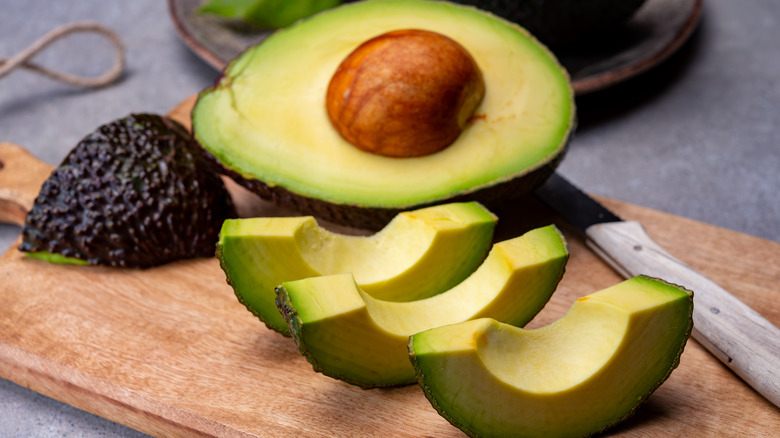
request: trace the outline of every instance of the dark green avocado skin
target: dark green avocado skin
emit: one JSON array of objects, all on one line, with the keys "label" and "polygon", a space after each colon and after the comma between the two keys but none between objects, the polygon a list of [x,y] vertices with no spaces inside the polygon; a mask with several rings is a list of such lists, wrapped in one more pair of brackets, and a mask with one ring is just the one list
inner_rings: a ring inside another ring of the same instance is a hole
[{"label": "dark green avocado skin", "polygon": [[185,128],[173,120],[154,114],[132,114],[100,127],[77,144],[45,182],[23,226],[20,250],[29,253],[46,252],[85,261],[92,265],[145,268],[182,259],[213,256],[220,228],[225,219],[236,216],[234,205],[220,177],[212,171],[199,152],[199,147]]}]

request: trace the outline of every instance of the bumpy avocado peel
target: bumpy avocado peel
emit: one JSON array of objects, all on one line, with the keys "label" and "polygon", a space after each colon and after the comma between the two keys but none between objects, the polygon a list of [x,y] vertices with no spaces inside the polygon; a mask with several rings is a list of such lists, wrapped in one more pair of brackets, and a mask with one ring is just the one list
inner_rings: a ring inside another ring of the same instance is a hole
[{"label": "bumpy avocado peel", "polygon": [[220,227],[224,219],[237,216],[234,205],[221,179],[201,157],[198,146],[185,128],[173,120],[154,114],[133,114],[101,126],[78,143],[44,183],[23,227],[20,249],[32,257],[54,262],[144,268],[155,266],[182,259],[213,256]]}]

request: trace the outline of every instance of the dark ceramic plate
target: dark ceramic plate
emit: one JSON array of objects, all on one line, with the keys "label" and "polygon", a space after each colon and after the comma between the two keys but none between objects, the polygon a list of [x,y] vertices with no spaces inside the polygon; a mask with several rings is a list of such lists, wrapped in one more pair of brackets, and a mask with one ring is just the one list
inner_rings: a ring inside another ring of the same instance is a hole
[{"label": "dark ceramic plate", "polygon": [[[564,50],[555,51],[560,61],[569,71],[575,92],[580,95],[603,89],[630,78],[655,66],[672,54],[688,39],[700,19],[703,0],[647,0],[640,10],[623,26],[595,40],[586,42]],[[216,69],[221,70],[233,59],[249,47],[260,42],[271,33],[262,31],[240,22],[229,21],[212,16],[197,14],[196,9],[207,0],[168,0],[170,14],[178,33],[188,47],[201,58]]]}]

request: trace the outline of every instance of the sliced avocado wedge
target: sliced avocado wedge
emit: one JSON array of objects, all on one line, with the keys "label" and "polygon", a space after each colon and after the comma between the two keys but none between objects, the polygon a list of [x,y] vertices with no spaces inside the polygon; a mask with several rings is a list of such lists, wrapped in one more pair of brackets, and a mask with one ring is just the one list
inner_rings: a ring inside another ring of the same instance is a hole
[{"label": "sliced avocado wedge", "polygon": [[277,288],[279,307],[301,352],[318,372],[364,388],[399,385],[414,383],[415,375],[408,357],[407,345],[410,335],[434,327],[488,316],[513,325],[524,325],[533,318],[549,299],[563,274],[568,257],[566,243],[557,228],[553,225],[529,231],[522,236],[495,244],[488,256],[478,269],[464,281],[450,290],[426,299],[402,303],[379,300],[362,291],[350,273],[285,282]]},{"label": "sliced avocado wedge", "polygon": [[538,329],[528,330],[485,319],[431,329],[411,336],[409,352],[418,380],[430,402],[441,415],[470,436],[491,437],[553,437],[586,436],[599,432],[630,416],[643,401],[666,380],[677,365],[692,328],[692,293],[678,286],[647,277],[635,277],[614,286],[578,299],[566,315],[550,325]]},{"label": "sliced avocado wedge", "polygon": [[[191,118],[195,137],[220,170],[253,191],[280,204],[337,223],[378,230],[398,212],[435,203],[476,200],[489,207],[502,200],[527,194],[559,165],[575,125],[575,103],[568,75],[549,51],[519,26],[474,8],[440,1],[400,0],[381,0],[347,4],[321,12],[279,31],[233,60],[215,85],[200,93]],[[386,32],[415,28],[441,34],[459,43],[474,59],[484,78],[485,96],[454,143],[439,152],[412,158],[396,158],[366,152],[345,141],[330,121],[325,107],[328,85],[343,60],[364,42]]]},{"label": "sliced avocado wedge", "polygon": [[289,334],[286,323],[276,308],[274,288],[285,281],[338,273],[351,272],[364,290],[378,298],[394,301],[408,301],[427,297],[449,289],[463,280],[481,263],[490,248],[497,217],[476,201],[441,205],[398,214],[383,230],[369,236],[357,236],[334,233],[320,226],[313,217],[257,218],[227,220],[223,223],[216,252],[222,268],[239,301],[271,328],[285,335]]}]

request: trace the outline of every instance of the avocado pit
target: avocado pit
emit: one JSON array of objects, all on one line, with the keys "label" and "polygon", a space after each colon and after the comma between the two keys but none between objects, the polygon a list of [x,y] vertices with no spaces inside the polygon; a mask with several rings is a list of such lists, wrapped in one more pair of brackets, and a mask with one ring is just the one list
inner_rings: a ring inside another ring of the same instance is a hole
[{"label": "avocado pit", "polygon": [[387,32],[370,39],[359,46],[342,61],[329,83],[326,98],[326,107],[331,123],[342,137],[361,150],[385,156],[402,158],[428,155],[443,149],[455,141],[471,119],[485,94],[485,84],[480,70],[475,61],[465,48],[451,38],[435,32],[413,29],[406,29]]}]

